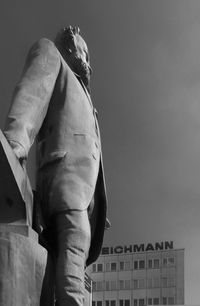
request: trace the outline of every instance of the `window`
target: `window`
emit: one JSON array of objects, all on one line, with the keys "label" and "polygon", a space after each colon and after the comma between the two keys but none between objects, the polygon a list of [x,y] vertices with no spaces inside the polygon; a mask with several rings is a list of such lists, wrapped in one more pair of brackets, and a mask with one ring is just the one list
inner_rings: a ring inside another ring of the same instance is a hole
[{"label": "window", "polygon": [[163,267],[168,267],[176,265],[175,264],[175,257],[165,257],[167,258],[163,258]]},{"label": "window", "polygon": [[138,300],[136,299],[134,299],[134,306],[138,306]]},{"label": "window", "polygon": [[165,277],[163,278],[162,279],[162,287],[174,287],[175,285],[175,278],[169,278]]},{"label": "window", "polygon": [[167,297],[163,297],[163,305],[167,305]]},{"label": "window", "polygon": [[130,306],[130,300],[126,299],[124,305],[125,306]]},{"label": "window", "polygon": [[96,282],[93,281],[92,284],[92,290],[95,291],[96,291]]},{"label": "window", "polygon": [[167,267],[167,258],[163,258],[163,267]]},{"label": "window", "polygon": [[121,261],[123,262],[118,263],[120,264],[120,270],[124,270],[125,268],[125,262]]},{"label": "window", "polygon": [[[105,271],[117,271],[117,263],[115,262],[110,262],[112,263],[107,262],[105,265]],[[120,265],[120,270],[122,266],[123,268],[123,262],[121,262]]]},{"label": "window", "polygon": [[131,261],[126,261],[125,264],[125,270],[130,270],[131,267],[130,262]]},{"label": "window", "polygon": [[153,298],[153,305],[159,305],[159,298]]},{"label": "window", "polygon": [[121,300],[123,299],[119,300],[119,306],[130,306],[130,300],[127,299],[123,300]]},{"label": "window", "polygon": [[144,289],[145,287],[145,280],[143,279],[139,279],[139,287],[140,289]]},{"label": "window", "polygon": [[163,277],[162,280],[162,287],[167,287],[167,277]]},{"label": "window", "polygon": [[97,270],[98,272],[102,272],[103,270],[103,264],[99,263],[101,264],[97,264]]},{"label": "window", "polygon": [[130,280],[119,280],[119,289],[121,290],[125,290],[123,289],[129,290],[130,288]]},{"label": "window", "polygon": [[139,306],[145,306],[145,299],[139,299]]},{"label": "window", "polygon": [[112,281],[111,280],[110,285],[111,290],[116,290],[117,288],[116,281]]},{"label": "window", "polygon": [[103,302],[101,301],[92,301],[92,306],[102,306],[103,304]]},{"label": "window", "polygon": [[133,289],[144,289],[145,287],[145,279],[134,279],[133,282]]},{"label": "window", "polygon": [[168,300],[168,305],[175,305],[175,298],[173,297],[169,297]]},{"label": "window", "polygon": [[174,287],[175,285],[175,279],[173,278],[169,278],[168,281],[168,287]]},{"label": "window", "polygon": [[170,266],[174,266],[175,264],[175,258],[173,257],[169,257],[168,260],[168,265]]},{"label": "window", "polygon": [[105,306],[116,306],[116,300],[106,300],[105,302]]},{"label": "window", "polygon": [[135,270],[140,269],[145,269],[145,260],[136,260],[138,261],[134,261],[134,268]]},{"label": "window", "polygon": [[154,268],[155,269],[160,267],[160,260],[158,259],[149,259],[148,262],[148,267],[149,269],[153,269]]},{"label": "window", "polygon": [[138,268],[138,261],[134,261],[134,269],[137,270]]},{"label": "window", "polygon": [[153,286],[153,281],[150,277],[150,279],[147,279],[147,286],[148,288],[152,288]]},{"label": "window", "polygon": [[156,288],[160,287],[160,279],[158,278],[154,278],[153,281],[153,287]]},{"label": "window", "polygon": [[136,279],[134,279],[133,282],[133,289],[138,289],[139,287],[139,281]]},{"label": "window", "polygon": [[125,289],[128,290],[130,289],[130,280],[125,280]]},{"label": "window", "polygon": [[148,298],[148,305],[153,305],[153,299],[152,298]]},{"label": "window", "polygon": [[159,263],[159,259],[154,259],[153,263],[154,261],[154,268],[159,268],[160,264]]},{"label": "window", "polygon": [[145,261],[144,260],[140,260],[139,263],[139,269],[145,269]]},{"label": "window", "polygon": [[124,261],[126,262],[122,261],[120,262],[119,263],[120,270],[130,270],[130,261]]},{"label": "window", "polygon": [[148,305],[153,305],[153,303],[152,298],[148,298]]},{"label": "window", "polygon": [[97,291],[102,291],[103,289],[103,283],[104,282],[100,281],[95,282],[97,283],[96,288]]},{"label": "window", "polygon": [[149,261],[148,259],[148,268],[151,269],[153,268],[153,262],[151,258]]},{"label": "window", "polygon": [[124,289],[124,280],[119,280],[119,289],[122,290]]},{"label": "window", "polygon": [[107,270],[105,271],[110,271],[110,263],[106,263],[105,269]]},{"label": "window", "polygon": [[105,281],[105,290],[110,290],[109,281]]},{"label": "window", "polygon": [[116,271],[117,269],[117,264],[118,263],[114,262],[112,263],[111,264],[111,271]]},{"label": "window", "polygon": [[96,272],[96,264],[93,264],[92,267],[92,272]]}]

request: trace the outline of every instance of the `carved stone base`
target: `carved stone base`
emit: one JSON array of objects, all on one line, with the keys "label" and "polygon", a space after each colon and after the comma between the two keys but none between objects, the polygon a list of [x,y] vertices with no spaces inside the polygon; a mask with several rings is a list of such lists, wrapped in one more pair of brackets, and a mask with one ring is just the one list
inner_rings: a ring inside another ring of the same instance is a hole
[{"label": "carved stone base", "polygon": [[8,224],[12,223],[19,224],[24,224],[32,226],[33,204],[33,197],[32,190],[30,184],[29,179],[26,172],[22,167],[20,163],[6,139],[1,130],[0,131],[0,213],[0,223]]},{"label": "carved stone base", "polygon": [[54,286],[52,274],[53,269],[51,260],[48,257],[47,251],[42,246],[38,244],[35,233],[31,228],[22,228],[18,227],[18,229],[13,227],[13,231],[8,232],[5,226],[0,226],[0,306],[49,306],[54,305]]}]

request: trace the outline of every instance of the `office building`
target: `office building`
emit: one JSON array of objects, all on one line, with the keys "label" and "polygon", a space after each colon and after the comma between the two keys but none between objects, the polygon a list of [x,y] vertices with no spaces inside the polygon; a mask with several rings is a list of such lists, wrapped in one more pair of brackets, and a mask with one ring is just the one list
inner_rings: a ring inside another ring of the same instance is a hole
[{"label": "office building", "polygon": [[139,244],[125,246],[107,247],[103,247],[101,254],[97,261],[89,268],[88,272],[92,280],[93,295],[92,300],[92,306],[135,306],[158,305],[184,305],[184,249],[174,249],[172,240],[158,243]]},{"label": "office building", "polygon": [[90,277],[89,277],[87,273],[85,273],[85,293],[84,302],[84,306],[92,306],[92,281]]}]

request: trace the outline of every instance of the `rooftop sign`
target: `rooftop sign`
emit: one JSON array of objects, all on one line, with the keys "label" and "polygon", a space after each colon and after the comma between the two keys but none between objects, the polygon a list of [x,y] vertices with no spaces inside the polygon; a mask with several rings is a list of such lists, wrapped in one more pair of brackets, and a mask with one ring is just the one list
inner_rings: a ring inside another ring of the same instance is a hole
[{"label": "rooftop sign", "polygon": [[154,251],[169,250],[173,249],[173,241],[166,241],[164,242],[157,242],[153,244],[152,243],[144,244],[139,244],[127,245],[123,246],[119,245],[114,247],[102,247],[101,254],[102,255],[116,254],[129,253],[146,252],[150,251]]}]

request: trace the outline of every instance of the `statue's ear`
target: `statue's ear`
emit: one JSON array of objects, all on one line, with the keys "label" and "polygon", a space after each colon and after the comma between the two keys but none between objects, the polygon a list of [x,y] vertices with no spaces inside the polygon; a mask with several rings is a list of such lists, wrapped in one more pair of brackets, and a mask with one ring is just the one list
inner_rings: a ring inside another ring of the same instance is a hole
[{"label": "statue's ear", "polygon": [[67,44],[67,50],[69,54],[70,52],[70,54],[74,51],[76,51],[76,48],[75,37],[73,34],[73,36]]}]

